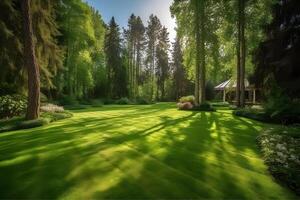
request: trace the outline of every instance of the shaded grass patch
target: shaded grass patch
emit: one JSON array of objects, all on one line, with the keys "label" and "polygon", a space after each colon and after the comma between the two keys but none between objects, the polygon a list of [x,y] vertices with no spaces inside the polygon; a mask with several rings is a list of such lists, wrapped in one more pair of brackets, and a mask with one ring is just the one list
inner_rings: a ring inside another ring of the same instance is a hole
[{"label": "shaded grass patch", "polygon": [[184,112],[178,111],[174,103],[161,103],[153,105],[138,106],[132,105],[115,105],[74,111],[72,118],[64,120],[31,130],[24,130],[0,134],[0,180],[6,180],[0,182],[0,198],[24,198],[79,199],[181,199],[275,199],[291,199],[296,198],[290,191],[277,184],[268,173],[256,144],[255,140],[261,130],[267,125],[247,119],[234,116],[227,110],[222,110],[215,112]]}]

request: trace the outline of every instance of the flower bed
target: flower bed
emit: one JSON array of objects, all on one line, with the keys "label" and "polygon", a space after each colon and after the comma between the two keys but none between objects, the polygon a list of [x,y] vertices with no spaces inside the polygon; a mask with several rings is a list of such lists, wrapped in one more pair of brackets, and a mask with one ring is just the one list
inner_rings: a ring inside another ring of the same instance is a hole
[{"label": "flower bed", "polygon": [[274,177],[280,182],[286,185],[300,195],[300,137],[299,139],[300,133],[299,131],[298,134],[295,134],[295,128],[291,130],[290,128],[276,128],[278,129],[270,128],[272,129],[265,130],[263,134],[258,137],[258,143],[261,148],[265,162],[268,166],[269,170]]}]

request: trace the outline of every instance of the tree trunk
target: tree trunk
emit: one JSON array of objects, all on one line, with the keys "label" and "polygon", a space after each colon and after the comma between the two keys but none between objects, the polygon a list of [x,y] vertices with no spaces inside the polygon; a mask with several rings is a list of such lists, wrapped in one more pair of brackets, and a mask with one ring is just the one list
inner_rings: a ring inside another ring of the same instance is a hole
[{"label": "tree trunk", "polygon": [[137,50],[137,58],[136,73],[136,78],[135,76],[136,82],[135,93],[136,97],[139,96],[139,91],[138,89],[139,83],[140,67],[141,58],[140,51],[140,47],[138,43]]},{"label": "tree trunk", "polygon": [[237,39],[237,66],[236,71],[237,69],[236,80],[236,106],[239,107],[240,107],[241,103],[241,98],[240,100],[241,95],[240,88],[241,90],[240,84],[241,86],[241,71],[240,73],[241,67],[241,0],[239,0],[238,3],[238,13],[237,28],[238,32]]},{"label": "tree trunk", "polygon": [[240,107],[244,107],[245,105],[245,63],[246,57],[245,38],[245,0],[240,0],[241,2],[241,9],[240,13],[241,13],[240,19],[241,21],[240,26],[241,32],[240,30],[241,38],[241,52],[240,78]]},{"label": "tree trunk", "polygon": [[165,99],[165,80],[162,81],[161,90],[161,100],[164,101]]},{"label": "tree trunk", "polygon": [[33,39],[33,34],[31,17],[30,12],[30,0],[21,0],[22,6],[23,17],[24,35],[24,62],[28,72],[28,103],[26,117],[27,120],[31,120],[36,119],[39,117],[40,102],[40,77],[39,68],[36,61],[35,54],[35,49]]},{"label": "tree trunk", "polygon": [[132,97],[132,93],[131,78],[131,67],[132,59],[131,61],[132,57],[131,52],[132,52],[132,48],[130,42],[128,45],[128,72],[127,70],[128,78],[129,92],[129,96]]},{"label": "tree trunk", "polygon": [[199,86],[199,82],[200,64],[200,44],[200,30],[199,24],[200,18],[198,10],[199,10],[199,4],[198,0],[194,0],[195,14],[195,28],[196,46],[196,53],[195,78],[195,104],[198,105],[199,105],[199,90],[200,90]]},{"label": "tree trunk", "polygon": [[153,100],[154,92],[154,88],[155,82],[154,77],[155,79],[154,75],[155,77],[155,44],[153,44],[152,55],[152,59],[151,74],[151,100]]},{"label": "tree trunk", "polygon": [[205,9],[205,0],[204,2],[203,0],[199,2],[200,24],[200,83],[199,87],[200,91],[199,98],[199,104],[203,104],[205,102],[206,98],[206,93],[205,89],[206,83],[206,73],[205,50],[205,29],[204,25]]}]

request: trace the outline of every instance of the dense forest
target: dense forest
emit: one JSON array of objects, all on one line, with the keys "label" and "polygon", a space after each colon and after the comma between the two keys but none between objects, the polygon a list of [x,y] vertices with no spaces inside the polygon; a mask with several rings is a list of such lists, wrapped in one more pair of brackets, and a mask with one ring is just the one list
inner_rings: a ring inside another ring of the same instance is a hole
[{"label": "dense forest", "polygon": [[[80,0],[68,1],[49,0],[45,1],[32,0],[28,10],[30,16],[32,40],[36,65],[38,69],[38,88],[41,92],[41,97],[34,97],[58,102],[63,105],[90,99],[114,99],[127,98],[132,100],[141,99],[145,101],[174,101],[183,96],[194,94],[196,103],[201,105],[208,100],[217,99],[214,88],[218,83],[233,78],[237,84],[235,102],[238,107],[245,107],[245,80],[249,80],[253,84],[270,91],[271,84],[280,94],[280,88],[289,89],[293,88],[292,97],[298,90],[299,73],[295,67],[299,61],[295,57],[297,49],[299,31],[296,27],[299,19],[298,15],[282,16],[275,17],[272,23],[273,15],[279,12],[286,12],[294,6],[286,5],[281,1],[268,0],[262,1],[248,0],[230,1],[200,1],[194,0],[174,1],[170,9],[177,22],[177,37],[171,45],[167,28],[162,25],[159,18],[154,15],[150,15],[146,25],[140,17],[133,14],[128,18],[128,26],[121,29],[113,17],[107,25],[103,20],[100,13],[86,3]],[[32,64],[26,60],[29,44],[23,36],[25,20],[20,1],[14,0],[4,0],[0,2],[1,16],[1,58],[0,95],[19,94],[34,96],[30,89],[32,84],[31,77],[24,66]],[[278,56],[278,52],[268,55],[266,49],[275,49],[284,45],[272,41],[272,37],[282,37],[288,47],[281,61],[275,61]],[[273,62],[279,62],[278,69],[272,80],[269,74],[273,74],[272,68]],[[268,92],[261,92],[262,99],[275,95]],[[277,25],[282,33],[271,31]],[[287,83],[291,76],[295,77],[293,82]],[[274,60],[263,61],[268,56]],[[288,23],[296,28],[287,27]],[[283,59],[290,59],[288,63]],[[285,77],[278,77],[284,73]],[[263,87],[266,83],[270,87]],[[295,1],[288,4],[297,4]]]},{"label": "dense forest", "polygon": [[[31,1],[32,28],[36,59],[40,69],[41,95],[50,99],[59,99],[64,98],[68,101],[92,98],[116,98],[127,97],[134,98],[141,97],[153,100],[175,99],[174,95],[171,90],[175,84],[172,79],[178,69],[174,67],[170,60],[169,50],[171,45],[169,41],[168,30],[162,26],[160,21],[156,16],[150,15],[147,28],[143,23],[141,18],[132,14],[128,20],[128,27],[121,29],[112,18],[108,24],[104,24],[100,13],[83,1],[56,1]],[[27,94],[27,84],[28,76],[24,67],[23,50],[25,46],[22,35],[23,30],[21,4],[17,1],[6,0],[1,2],[1,10],[5,11],[1,14],[1,45],[2,50],[1,63],[2,69],[1,78],[1,95],[18,93]]]},{"label": "dense forest", "polygon": [[[180,0],[160,1],[169,9],[165,11],[176,23],[176,29],[168,29],[167,16],[151,11],[142,16],[138,9],[146,8],[130,0],[101,1],[83,0],[0,0],[0,188],[0,199],[221,199],[298,199],[300,192],[300,0]],[[130,10],[122,25],[119,14],[114,15],[99,11],[103,2],[119,11]],[[142,0],[157,11],[159,6],[155,0]],[[123,1],[129,4],[123,7]]]}]

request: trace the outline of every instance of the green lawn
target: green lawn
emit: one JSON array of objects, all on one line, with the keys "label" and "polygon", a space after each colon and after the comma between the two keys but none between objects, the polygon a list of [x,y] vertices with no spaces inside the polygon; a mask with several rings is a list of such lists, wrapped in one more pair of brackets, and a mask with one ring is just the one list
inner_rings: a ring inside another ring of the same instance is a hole
[{"label": "green lawn", "polygon": [[178,111],[173,104],[161,104],[141,106],[108,106],[76,111],[73,118],[60,121],[40,128],[4,133],[0,134],[0,198],[52,198],[57,199],[152,198],[188,198],[272,199],[288,199],[295,198],[291,192],[274,182],[262,160],[255,142],[256,137],[264,125],[247,119],[233,116],[230,111],[223,110],[213,113]]}]

